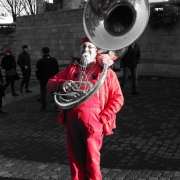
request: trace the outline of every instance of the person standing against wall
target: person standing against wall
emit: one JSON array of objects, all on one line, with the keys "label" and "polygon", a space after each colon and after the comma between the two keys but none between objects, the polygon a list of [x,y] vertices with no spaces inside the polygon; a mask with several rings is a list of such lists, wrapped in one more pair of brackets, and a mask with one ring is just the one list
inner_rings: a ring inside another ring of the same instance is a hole
[{"label": "person standing against wall", "polygon": [[[36,71],[36,76],[40,83],[40,88],[41,96],[40,101],[41,99],[41,108],[42,110],[46,110],[46,104],[47,106],[46,97],[47,92],[46,87],[47,83],[49,79],[59,72],[59,68],[58,61],[54,58],[49,55],[50,49],[47,47],[43,47],[41,51],[43,56],[40,60],[37,61],[36,68],[35,73]],[[55,107],[57,107],[56,105]]]},{"label": "person standing against wall", "polygon": [[11,53],[11,50],[10,49],[6,49],[5,53],[6,55],[2,58],[1,65],[2,68],[5,69],[5,73],[6,83],[3,88],[4,93],[6,89],[11,83],[11,88],[12,96],[18,96],[20,95],[15,92],[15,84],[16,76],[18,76],[19,77],[16,71],[16,62],[14,57]]},{"label": "person standing against wall", "polygon": [[133,42],[128,48],[125,54],[121,60],[121,66],[123,69],[123,76],[121,82],[120,81],[121,89],[123,90],[126,83],[131,72],[132,80],[132,92],[130,93],[138,95],[140,93],[137,90],[137,81],[138,77],[137,72],[137,64],[139,63],[140,55],[140,49],[137,43],[135,42]]},{"label": "person standing against wall", "polygon": [[27,52],[28,50],[28,46],[26,45],[24,45],[22,46],[23,52],[20,54],[19,55],[17,63],[21,68],[22,73],[23,77],[23,79],[20,86],[20,92],[23,93],[23,88],[25,83],[25,92],[28,93],[32,92],[33,91],[29,90],[29,83],[31,75],[31,62],[29,53]]}]

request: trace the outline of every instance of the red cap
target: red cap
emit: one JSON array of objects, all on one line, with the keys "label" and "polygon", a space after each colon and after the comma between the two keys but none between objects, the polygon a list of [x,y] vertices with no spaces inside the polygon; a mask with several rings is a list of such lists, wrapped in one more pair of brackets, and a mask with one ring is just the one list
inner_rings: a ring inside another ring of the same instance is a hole
[{"label": "red cap", "polygon": [[11,51],[8,47],[8,49],[6,49],[5,53],[11,53]]},{"label": "red cap", "polygon": [[80,44],[80,45],[85,42],[88,42],[93,43],[87,38],[89,37],[85,37],[81,39]]}]

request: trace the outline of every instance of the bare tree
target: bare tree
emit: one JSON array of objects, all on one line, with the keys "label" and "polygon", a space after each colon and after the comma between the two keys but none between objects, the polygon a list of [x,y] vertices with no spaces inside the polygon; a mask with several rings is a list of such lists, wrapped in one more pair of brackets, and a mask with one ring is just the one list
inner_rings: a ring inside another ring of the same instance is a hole
[{"label": "bare tree", "polygon": [[16,17],[21,15],[21,14],[23,10],[23,6],[21,1],[23,0],[0,0],[0,6],[4,8],[11,14],[13,18],[13,22],[16,22]]},{"label": "bare tree", "polygon": [[36,0],[0,0],[0,6],[4,8],[10,13],[13,18],[13,22],[16,22],[16,17],[19,16],[27,14],[28,15],[35,14],[36,10]]}]

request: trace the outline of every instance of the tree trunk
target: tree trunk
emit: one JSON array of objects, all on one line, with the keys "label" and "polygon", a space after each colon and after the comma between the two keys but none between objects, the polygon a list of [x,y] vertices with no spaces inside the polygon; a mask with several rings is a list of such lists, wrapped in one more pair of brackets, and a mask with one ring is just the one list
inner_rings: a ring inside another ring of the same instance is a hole
[{"label": "tree trunk", "polygon": [[13,15],[13,22],[16,22],[16,15]]}]

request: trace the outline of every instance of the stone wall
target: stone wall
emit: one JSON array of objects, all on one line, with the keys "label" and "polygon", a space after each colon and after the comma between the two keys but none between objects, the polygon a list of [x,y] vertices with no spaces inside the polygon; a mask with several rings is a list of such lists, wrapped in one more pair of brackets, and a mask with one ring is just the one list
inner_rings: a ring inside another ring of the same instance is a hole
[{"label": "stone wall", "polygon": [[14,31],[13,33],[5,34],[0,34],[0,62],[1,60],[1,59],[3,55],[3,54],[7,48],[10,48],[12,52],[12,55],[13,53],[16,57],[16,34]]},{"label": "stone wall", "polygon": [[148,27],[146,29],[139,39],[138,42],[140,46],[141,50],[141,59],[139,67],[139,74],[162,76],[173,77],[180,77],[180,70],[179,72],[180,66],[180,20],[178,20],[178,21],[171,30],[167,31],[163,30],[164,29],[153,30]]},{"label": "stone wall", "polygon": [[[60,64],[65,64],[69,62],[72,56],[79,56],[79,42],[81,38],[85,35],[82,22],[83,13],[83,9],[77,9],[75,10],[60,11],[58,12],[41,14],[37,15],[18,17],[17,22],[16,51],[17,53],[21,52],[21,48],[23,44],[29,45],[29,51],[31,55],[32,59],[36,60],[41,57],[40,49],[41,50],[43,46],[48,46],[51,50],[51,55],[58,59]],[[137,41],[140,47],[141,51],[141,60],[139,66],[139,75],[148,75],[167,76],[180,77],[180,35],[180,20],[174,27],[174,28],[168,32],[162,29],[158,30],[153,30],[148,27]]]},{"label": "stone wall", "polygon": [[25,16],[17,18],[17,30],[16,28],[17,36],[17,54],[22,50],[21,48],[23,44],[27,44],[29,47],[29,51],[33,59],[37,59],[41,57],[41,52],[42,47],[47,46],[51,49],[51,55],[55,57],[59,60],[60,64],[69,62],[72,56],[79,56],[79,44],[81,37],[85,36],[85,35],[82,23],[83,9],[79,10],[75,10],[63,11],[51,13],[39,14],[40,15]]}]

